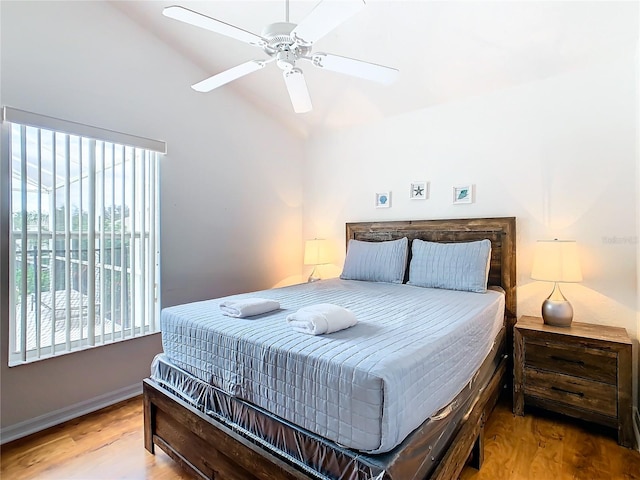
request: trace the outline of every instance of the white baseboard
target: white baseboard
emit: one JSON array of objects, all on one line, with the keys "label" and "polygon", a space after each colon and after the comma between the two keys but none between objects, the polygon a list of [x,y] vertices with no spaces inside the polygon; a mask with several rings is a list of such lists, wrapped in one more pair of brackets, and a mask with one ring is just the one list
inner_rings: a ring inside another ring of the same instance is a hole
[{"label": "white baseboard", "polygon": [[639,452],[640,450],[640,414],[637,408],[633,407],[633,422],[634,431],[636,442],[636,448]]},{"label": "white baseboard", "polygon": [[26,436],[95,411],[136,396],[142,394],[142,381],[135,384],[58,410],[0,429],[0,445]]}]

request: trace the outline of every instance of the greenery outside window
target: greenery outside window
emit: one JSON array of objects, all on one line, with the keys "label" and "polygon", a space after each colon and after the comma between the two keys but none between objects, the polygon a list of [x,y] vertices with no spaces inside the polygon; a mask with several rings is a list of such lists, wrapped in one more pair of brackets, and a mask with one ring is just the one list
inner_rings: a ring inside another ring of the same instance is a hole
[{"label": "greenery outside window", "polygon": [[166,148],[164,143],[43,116],[6,107],[3,111],[3,141],[7,140],[11,174],[10,223],[9,241],[10,366],[157,332],[158,327],[159,303],[159,241],[158,160]]}]

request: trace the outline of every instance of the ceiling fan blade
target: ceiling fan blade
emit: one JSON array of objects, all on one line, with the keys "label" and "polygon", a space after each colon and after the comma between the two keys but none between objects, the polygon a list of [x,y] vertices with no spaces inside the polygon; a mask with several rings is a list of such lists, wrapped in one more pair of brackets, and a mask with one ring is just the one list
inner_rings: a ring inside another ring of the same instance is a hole
[{"label": "ceiling fan blade", "polygon": [[212,76],[193,85],[192,86],[193,89],[199,92],[208,92],[241,77],[263,68],[267,62],[255,60],[252,60]]},{"label": "ceiling fan blade", "polygon": [[291,34],[303,43],[310,44],[314,43],[366,6],[363,0],[349,0],[343,1],[323,0],[292,30]]},{"label": "ceiling fan blade", "polygon": [[295,113],[305,113],[313,110],[309,93],[302,70],[295,68],[289,70],[283,71],[283,76]]},{"label": "ceiling fan blade", "polygon": [[162,11],[163,15],[176,20],[205,29],[254,45],[261,45],[266,42],[262,37],[240,28],[180,6],[169,6]]},{"label": "ceiling fan blade", "polygon": [[384,84],[390,84],[397,78],[399,71],[397,69],[355,59],[331,54],[321,53],[316,53],[311,56],[311,61],[316,67],[341,73],[373,81]]}]

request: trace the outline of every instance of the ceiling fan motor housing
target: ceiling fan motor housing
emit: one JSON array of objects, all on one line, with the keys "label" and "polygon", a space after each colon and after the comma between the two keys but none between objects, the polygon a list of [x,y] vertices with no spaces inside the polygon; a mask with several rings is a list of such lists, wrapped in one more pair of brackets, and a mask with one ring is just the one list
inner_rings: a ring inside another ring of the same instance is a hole
[{"label": "ceiling fan motor housing", "polygon": [[289,22],[277,22],[266,26],[262,32],[262,37],[268,42],[263,47],[264,51],[272,57],[276,56],[276,62],[279,68],[283,70],[289,70],[295,66],[295,61],[299,58],[308,55],[311,49],[309,45],[301,44],[291,33],[297,25]]}]

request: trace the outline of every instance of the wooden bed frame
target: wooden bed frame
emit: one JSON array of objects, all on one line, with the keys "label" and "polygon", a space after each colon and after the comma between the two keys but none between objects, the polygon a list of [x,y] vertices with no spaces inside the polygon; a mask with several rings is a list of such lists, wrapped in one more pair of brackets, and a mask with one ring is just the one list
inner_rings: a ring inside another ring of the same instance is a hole
[{"label": "wooden bed frame", "polygon": [[[411,240],[418,238],[425,240],[443,242],[463,242],[489,238],[492,243],[492,253],[488,285],[501,286],[505,291],[505,320],[506,334],[505,351],[497,369],[468,416],[461,425],[430,478],[440,480],[456,479],[471,456],[476,469],[481,465],[483,454],[483,427],[510,375],[511,352],[513,329],[516,319],[516,223],[514,217],[494,218],[347,223],[347,238],[374,241],[392,240],[406,236]],[[153,454],[156,444],[185,469],[198,477],[237,480],[310,479],[314,477],[279,458],[268,450],[250,441],[163,388],[150,378],[143,381],[144,399],[144,447]],[[426,451],[416,453],[425,457],[431,453]]]}]

